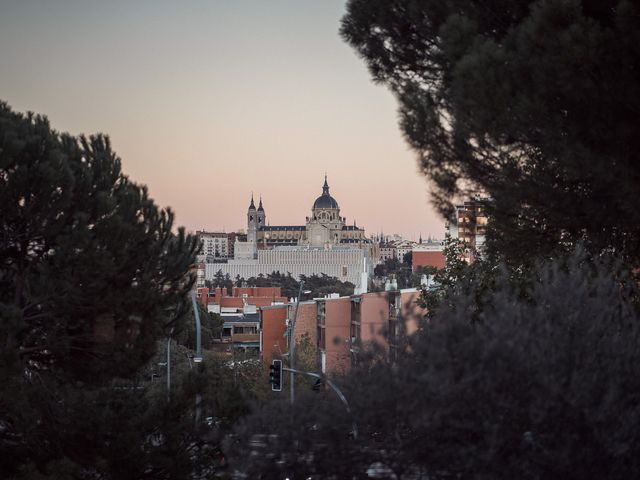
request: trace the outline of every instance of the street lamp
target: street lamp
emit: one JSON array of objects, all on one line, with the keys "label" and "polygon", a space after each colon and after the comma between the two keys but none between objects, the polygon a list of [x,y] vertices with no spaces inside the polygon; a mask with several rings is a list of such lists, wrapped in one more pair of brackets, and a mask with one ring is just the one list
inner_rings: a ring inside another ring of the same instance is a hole
[{"label": "street lamp", "polygon": [[[201,324],[195,296],[195,291],[191,290],[191,295],[192,303],[196,325],[196,354],[193,358],[195,363],[200,363],[203,361],[201,339]],[[167,370],[167,398],[169,399],[171,385],[170,381],[170,355],[171,347],[170,349],[171,338],[174,329],[172,328],[168,338],[167,339],[167,345],[166,352],[167,358],[166,362]]]},{"label": "street lamp", "polygon": [[[201,324],[194,290],[191,290],[191,297],[196,326],[196,353],[193,359],[194,363],[202,363],[203,360],[201,338]],[[170,401],[171,376],[170,373],[171,365],[170,361],[171,345],[171,336],[173,333],[173,327],[167,340],[167,347],[166,352],[167,358],[166,362],[167,372],[167,401]],[[197,392],[195,401],[196,405],[195,420],[197,428],[201,414],[201,395]]]},{"label": "street lamp", "polygon": [[303,291],[304,281],[300,281],[299,293],[296,302],[296,306],[293,319],[290,323],[289,328],[289,363],[291,371],[290,374],[290,402],[293,406],[295,395],[295,338],[294,334],[295,330],[295,325],[297,318],[300,300],[302,295],[311,293],[310,289]]},{"label": "street lamp", "polygon": [[201,363],[203,360],[202,354],[201,335],[201,324],[199,314],[199,310],[196,303],[195,291],[191,289],[191,297],[194,313],[196,325],[196,353],[193,359],[195,363]]},{"label": "street lamp", "polygon": [[[202,363],[203,359],[202,353],[201,336],[201,324],[194,290],[191,290],[191,297],[194,313],[196,325],[196,353],[193,359],[194,363]],[[195,414],[195,424],[197,429],[200,420],[201,414],[201,405],[202,397],[200,393],[196,393],[195,403],[196,407]]]}]

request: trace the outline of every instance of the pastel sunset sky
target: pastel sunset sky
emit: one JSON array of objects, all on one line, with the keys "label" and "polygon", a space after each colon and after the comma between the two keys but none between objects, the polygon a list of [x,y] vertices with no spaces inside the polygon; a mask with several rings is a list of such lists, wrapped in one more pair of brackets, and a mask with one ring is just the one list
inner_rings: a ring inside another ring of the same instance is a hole
[{"label": "pastel sunset sky", "polygon": [[396,102],[388,90],[372,83],[365,64],[337,34],[344,9],[344,0],[119,1],[65,0],[56,1],[0,0],[0,98],[19,111],[29,110],[48,115],[55,129],[75,133],[108,133],[129,177],[147,185],[157,204],[174,208],[178,223],[188,228],[230,231],[246,227],[245,215],[251,193],[262,196],[270,225],[301,225],[321,189],[326,170],[332,193],[350,224],[354,219],[368,232],[400,233],[410,238],[444,235],[443,222],[429,205],[428,185],[397,126]]}]

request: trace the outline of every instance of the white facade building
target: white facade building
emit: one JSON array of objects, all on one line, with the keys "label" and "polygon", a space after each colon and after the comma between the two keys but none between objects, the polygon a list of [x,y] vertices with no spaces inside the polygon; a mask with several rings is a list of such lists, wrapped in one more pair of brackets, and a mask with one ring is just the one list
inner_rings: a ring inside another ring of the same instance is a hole
[{"label": "white facade building", "polygon": [[245,279],[262,275],[266,276],[276,271],[285,274],[289,273],[298,280],[302,274],[307,276],[324,274],[344,282],[350,282],[361,291],[367,291],[369,279],[373,270],[372,261],[378,258],[378,247],[366,238],[364,229],[357,226],[355,222],[351,225],[346,225],[346,218],[341,216],[338,202],[329,194],[329,187],[326,175],[321,195],[314,202],[311,211],[311,216],[307,217],[305,225],[275,226],[267,225],[265,211],[261,197],[257,209],[252,195],[247,214],[247,241],[236,241],[233,246],[234,256],[223,262],[217,262],[209,255],[209,251],[215,251],[215,244],[202,248],[208,255],[205,267],[205,278],[210,281],[220,271],[235,281],[238,276]]},{"label": "white facade building", "polygon": [[256,277],[261,274],[265,276],[277,271],[283,274],[289,273],[298,280],[302,274],[306,276],[326,274],[341,281],[347,281],[362,289],[362,272],[366,270],[367,280],[372,270],[371,259],[367,249],[359,248],[355,246],[342,246],[338,245],[331,248],[322,248],[291,246],[276,247],[270,250],[256,250],[256,258],[239,258],[231,259],[226,263],[206,263],[205,278],[211,281],[219,270],[225,275],[228,273],[233,281],[238,276],[245,279]]},{"label": "white facade building", "polygon": [[228,237],[227,233],[217,232],[196,231],[196,234],[202,243],[202,246],[198,256],[198,260],[205,261],[214,261],[217,259],[223,260],[229,258]]},{"label": "white facade building", "polygon": [[415,242],[405,240],[395,244],[396,250],[396,257],[398,261],[402,262],[406,254],[412,251],[412,249],[416,246]]},{"label": "white facade building", "polygon": [[426,251],[428,252],[432,251],[439,252],[444,250],[444,241],[432,241],[427,243],[419,243],[415,245],[411,251],[414,252]]}]

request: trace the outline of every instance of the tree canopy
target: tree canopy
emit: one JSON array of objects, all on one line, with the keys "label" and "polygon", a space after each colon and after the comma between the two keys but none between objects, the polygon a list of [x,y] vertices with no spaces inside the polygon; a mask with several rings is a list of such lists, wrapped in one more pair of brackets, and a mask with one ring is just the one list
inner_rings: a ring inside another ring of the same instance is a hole
[{"label": "tree canopy", "polygon": [[[75,137],[52,130],[47,119],[41,115],[14,113],[6,103],[0,103],[0,376],[0,470],[9,477],[37,478],[37,473],[61,478],[133,478],[143,475],[162,455],[150,453],[152,434],[167,439],[173,425],[163,419],[176,419],[180,414],[150,407],[148,401],[136,392],[135,377],[155,353],[157,338],[182,330],[186,296],[195,278],[188,273],[198,247],[195,237],[185,234],[183,228],[173,231],[173,212],[157,208],[144,186],[137,185],[121,172],[121,163],[105,135]],[[155,478],[177,477],[164,468]],[[182,461],[190,461],[183,441]]]},{"label": "tree canopy", "polygon": [[173,314],[192,284],[187,272],[197,245],[194,237],[185,235],[183,230],[173,233],[173,212],[159,209],[149,197],[146,187],[135,184],[121,172],[120,160],[111,149],[109,139],[101,135],[79,138],[53,131],[45,117],[15,113],[3,102],[0,106],[0,219],[2,234],[0,249],[0,308],[5,319],[2,335],[8,343],[2,353],[29,370],[55,370],[60,374],[85,381],[98,380],[101,376],[126,375],[152,355],[155,338],[175,321]]},{"label": "tree canopy", "polygon": [[628,0],[490,0],[349,0],[340,32],[365,60],[375,80],[389,87],[398,99],[401,128],[408,142],[418,154],[422,169],[433,185],[433,203],[447,216],[455,200],[475,194],[489,195],[488,211],[490,215],[489,249],[517,262],[581,241],[594,253],[612,249],[633,266],[640,264],[640,214],[634,198],[640,189],[640,49],[640,13],[638,3]]},{"label": "tree canopy", "polygon": [[[288,298],[298,297],[300,284],[288,271],[285,275],[279,271],[275,271],[265,276],[261,274],[256,277],[252,277],[245,279],[238,277],[235,282],[236,287],[246,285],[250,287],[280,287],[282,295]],[[310,290],[309,298],[320,297],[332,293],[338,293],[342,296],[353,294],[355,286],[350,282],[344,282],[335,277],[324,274],[318,275],[314,274],[309,276],[301,275],[300,279],[305,282],[304,290]],[[218,271],[213,280],[207,282],[210,287],[226,287],[230,293],[233,284],[228,275],[224,276],[221,271]]]},{"label": "tree canopy", "polygon": [[[626,479],[640,475],[640,324],[633,300],[637,295],[637,286],[612,258],[593,260],[579,250],[562,265],[554,261],[536,267],[536,281],[527,288],[528,301],[523,301],[520,288],[512,288],[506,269],[496,275],[496,283],[484,310],[470,320],[469,309],[475,309],[477,293],[471,288],[460,291],[453,301],[442,305],[431,320],[422,324],[418,333],[405,338],[394,361],[385,361],[375,352],[359,360],[359,366],[339,381],[352,408],[349,413],[329,390],[318,395],[300,392],[294,412],[286,402],[267,405],[239,424],[240,441],[233,446],[241,470],[250,475],[276,479],[293,474],[297,478],[371,478],[367,472],[380,478],[567,479],[597,478]],[[358,438],[351,435],[353,421],[357,424]]]}]

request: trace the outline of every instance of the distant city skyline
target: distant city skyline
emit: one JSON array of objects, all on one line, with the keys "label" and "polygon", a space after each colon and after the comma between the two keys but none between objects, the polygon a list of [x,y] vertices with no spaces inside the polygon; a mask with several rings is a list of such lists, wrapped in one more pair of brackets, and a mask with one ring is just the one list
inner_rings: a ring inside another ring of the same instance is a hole
[{"label": "distant city skyline", "polygon": [[397,233],[411,239],[444,236],[444,222],[430,206],[427,183],[397,125],[396,101],[388,90],[373,84],[365,64],[337,34],[344,9],[344,0],[308,1],[191,1],[178,4],[166,1],[112,2],[103,3],[63,0],[56,2],[3,2],[0,20],[0,59],[4,68],[0,81],[0,98],[19,111],[29,110],[47,115],[55,129],[76,134],[107,133],[123,163],[123,169],[134,181],[145,184],[158,205],[174,209],[177,224],[191,230],[241,230],[251,192],[262,198],[272,224],[298,223],[310,214],[311,205],[320,192],[325,171],[345,217],[365,228],[367,234]]},{"label": "distant city skyline", "polygon": [[[265,206],[267,226],[283,224],[290,225],[301,225],[305,223],[305,218],[311,214],[311,205],[309,211],[304,218],[286,218],[286,215],[277,215],[277,218],[282,218],[282,222],[275,222],[271,221],[271,211],[266,207],[267,203],[266,199],[260,194],[251,191],[246,201],[247,208],[250,204],[252,199],[257,207],[260,203]],[[445,230],[443,226],[442,231],[433,233],[420,231],[405,233],[390,231],[383,226],[377,229],[371,230],[365,228],[367,237],[378,236],[382,233],[386,236],[400,235],[407,240],[413,240],[417,241],[421,236],[424,241],[429,237],[436,239],[443,239],[445,235]],[[195,231],[217,232],[224,233],[238,232],[247,233],[246,212],[244,216],[235,224],[240,225],[229,228],[225,225],[212,228],[196,227]],[[356,223],[360,227],[365,227],[353,216],[349,216],[345,214],[347,226]],[[317,195],[311,194],[310,206]]]}]

